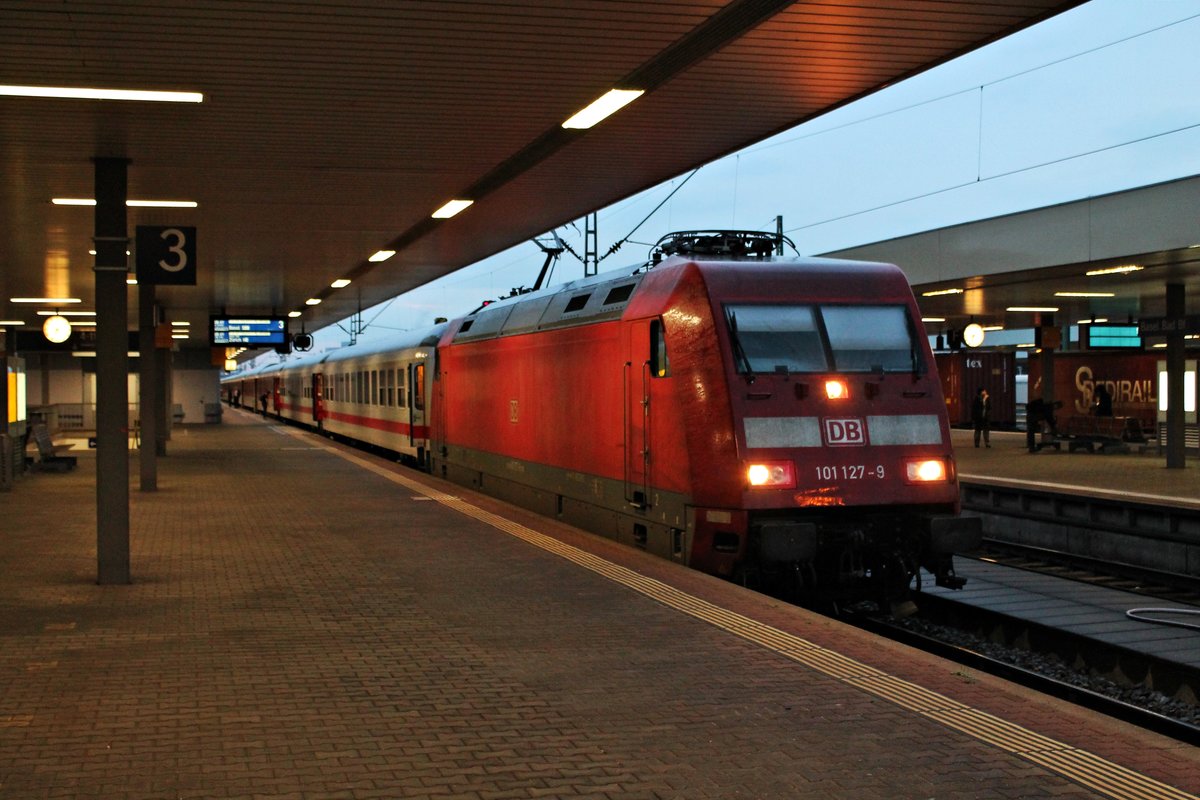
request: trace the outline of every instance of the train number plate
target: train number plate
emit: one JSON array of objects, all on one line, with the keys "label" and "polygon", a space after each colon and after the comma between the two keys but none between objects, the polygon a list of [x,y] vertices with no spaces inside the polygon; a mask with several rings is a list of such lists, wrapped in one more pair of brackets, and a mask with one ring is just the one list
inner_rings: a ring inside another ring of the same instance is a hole
[{"label": "train number plate", "polygon": [[824,481],[841,480],[860,480],[883,479],[887,476],[883,465],[863,465],[819,465],[814,467],[818,480]]}]

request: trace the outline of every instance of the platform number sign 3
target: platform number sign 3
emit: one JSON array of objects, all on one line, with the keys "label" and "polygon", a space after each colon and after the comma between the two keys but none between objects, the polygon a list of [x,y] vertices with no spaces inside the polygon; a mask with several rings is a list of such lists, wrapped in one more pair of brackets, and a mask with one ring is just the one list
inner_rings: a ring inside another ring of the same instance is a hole
[{"label": "platform number sign 3", "polygon": [[196,228],[181,226],[136,226],[136,268],[139,282],[162,285],[196,285]]}]

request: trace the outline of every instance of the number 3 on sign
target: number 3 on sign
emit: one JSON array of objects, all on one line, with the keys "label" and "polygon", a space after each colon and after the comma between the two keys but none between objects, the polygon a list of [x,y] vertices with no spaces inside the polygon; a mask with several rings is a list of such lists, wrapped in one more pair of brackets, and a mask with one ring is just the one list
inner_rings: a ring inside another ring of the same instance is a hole
[{"label": "number 3 on sign", "polygon": [[169,243],[173,238],[173,243],[167,245],[168,252],[175,257],[169,264],[167,260],[158,260],[159,268],[175,274],[185,269],[188,264],[188,256],[185,249],[187,245],[187,238],[183,231],[178,228],[168,228],[161,231],[160,238]]},{"label": "number 3 on sign", "polygon": [[136,263],[139,282],[150,284],[183,285],[195,285],[197,269],[197,229],[192,226],[171,225],[165,226],[140,226],[136,227]]}]

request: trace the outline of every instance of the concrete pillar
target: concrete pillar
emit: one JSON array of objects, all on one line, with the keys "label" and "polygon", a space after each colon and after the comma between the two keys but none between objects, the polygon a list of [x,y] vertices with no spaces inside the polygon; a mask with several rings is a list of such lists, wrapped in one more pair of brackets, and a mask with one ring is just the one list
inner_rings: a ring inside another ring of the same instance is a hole
[{"label": "concrete pillar", "polygon": [[128,244],[126,209],[128,160],[119,158],[95,158],[95,248],[97,253],[94,267],[97,331],[97,409],[96,422],[97,444],[97,538],[98,584],[130,584],[128,403],[127,260],[126,251]]},{"label": "concrete pillar", "polygon": [[[1167,335],[1167,430],[1166,467],[1172,469],[1181,469],[1185,467],[1186,444],[1185,439],[1185,410],[1184,406],[1186,357],[1183,325],[1179,325]],[[1166,320],[1182,320],[1186,316],[1185,288],[1183,284],[1168,283],[1166,287]]]},{"label": "concrete pillar", "polygon": [[139,456],[140,488],[143,492],[157,491],[157,431],[159,426],[157,415],[158,405],[156,395],[159,387],[156,336],[157,318],[155,300],[155,284],[147,282],[139,282],[138,290],[139,306],[139,400],[138,409],[140,428]]}]

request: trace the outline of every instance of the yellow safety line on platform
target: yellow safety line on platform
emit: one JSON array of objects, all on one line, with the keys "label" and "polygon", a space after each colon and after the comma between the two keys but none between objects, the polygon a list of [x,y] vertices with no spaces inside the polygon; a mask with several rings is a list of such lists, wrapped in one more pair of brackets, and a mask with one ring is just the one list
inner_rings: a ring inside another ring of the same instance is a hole
[{"label": "yellow safety line on platform", "polygon": [[326,445],[322,449],[441,504],[628,587],[656,601],[722,629],[837,680],[895,704],[977,740],[995,746],[1116,800],[1196,800],[1200,798],[1104,759],[969,706],[778,629],[713,604],[516,523],[360,457]]}]

